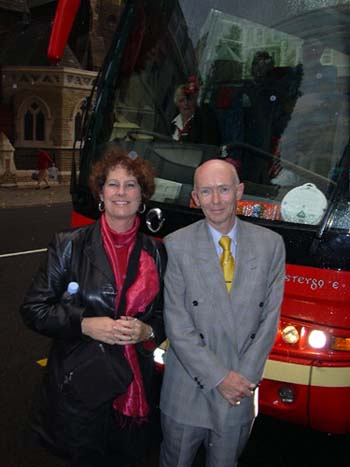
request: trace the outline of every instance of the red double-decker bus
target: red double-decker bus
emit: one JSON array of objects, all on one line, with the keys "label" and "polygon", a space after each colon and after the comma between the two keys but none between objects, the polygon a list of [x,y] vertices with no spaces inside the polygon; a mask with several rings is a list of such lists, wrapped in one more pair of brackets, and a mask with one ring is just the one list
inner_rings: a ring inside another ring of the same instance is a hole
[{"label": "red double-decker bus", "polygon": [[[245,194],[239,204],[239,217],[278,232],[284,238],[287,254],[286,283],[279,330],[265,369],[259,395],[259,411],[264,414],[334,434],[350,434],[350,161],[349,146],[350,1],[291,2],[251,0],[239,1],[144,0],[134,1],[120,0],[118,15],[119,20],[112,43],[87,104],[82,136],[75,153],[77,164],[72,171],[72,226],[95,221],[99,213],[88,187],[88,176],[91,165],[99,156],[99,147],[112,141],[149,159],[157,170],[157,189],[143,216],[142,228],[151,235],[161,237],[202,217],[202,212],[191,205],[192,178],[195,168],[203,161],[213,157],[229,158],[236,166],[245,185]],[[173,132],[172,123],[177,114],[173,96],[177,86],[189,81],[200,85],[197,104],[209,129],[218,128],[218,141],[214,143],[205,137],[197,141],[182,140]],[[48,57],[59,62],[80,1],[59,1],[51,38]]]}]

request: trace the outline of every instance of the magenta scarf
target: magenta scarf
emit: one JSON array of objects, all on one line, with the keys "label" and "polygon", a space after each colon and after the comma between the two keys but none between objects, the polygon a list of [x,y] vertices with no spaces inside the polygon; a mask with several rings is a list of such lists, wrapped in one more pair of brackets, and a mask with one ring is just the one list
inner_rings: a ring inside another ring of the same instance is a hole
[{"label": "magenta scarf", "polygon": [[[126,308],[124,312],[125,316],[132,316],[145,311],[147,307],[152,301],[158,293],[160,287],[158,273],[154,259],[144,250],[141,251],[137,274],[134,282],[129,288],[126,293]],[[101,218],[101,230],[104,247],[111,264],[116,283],[117,289],[121,291],[125,280],[128,261],[136,240],[136,234],[139,228],[140,220],[136,216],[134,224],[127,232],[119,233],[111,229],[107,224],[104,213]],[[145,421],[149,412],[149,408],[146,397],[141,373],[139,366],[137,352],[135,346],[131,344],[124,345],[124,353],[134,374],[134,378],[127,391],[115,399],[113,403],[113,408],[125,416],[133,418],[140,422]],[[120,294],[118,294],[115,306],[118,308]]]}]

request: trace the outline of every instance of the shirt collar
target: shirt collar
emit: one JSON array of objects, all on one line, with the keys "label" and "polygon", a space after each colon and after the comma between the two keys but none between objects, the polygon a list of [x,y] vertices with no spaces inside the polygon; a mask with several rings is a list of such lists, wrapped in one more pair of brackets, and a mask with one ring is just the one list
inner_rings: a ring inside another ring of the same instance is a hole
[{"label": "shirt collar", "polygon": [[181,114],[179,114],[172,120],[172,124],[173,123],[175,124],[177,128],[182,129],[183,129],[183,125],[182,121]]},{"label": "shirt collar", "polygon": [[[222,249],[218,243],[223,234],[212,227],[211,225],[207,224],[215,245],[217,252],[218,256],[220,256],[222,252]],[[231,251],[233,256],[235,257],[236,248],[237,244],[237,219],[235,219],[235,222],[233,228],[224,236],[228,236],[232,239],[231,246]]]}]

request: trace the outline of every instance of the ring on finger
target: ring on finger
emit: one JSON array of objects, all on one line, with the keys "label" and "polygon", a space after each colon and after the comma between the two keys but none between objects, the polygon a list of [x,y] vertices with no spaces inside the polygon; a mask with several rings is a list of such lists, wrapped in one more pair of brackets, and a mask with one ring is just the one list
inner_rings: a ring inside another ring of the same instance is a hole
[{"label": "ring on finger", "polygon": [[235,405],[238,406],[240,405],[241,401],[239,400],[237,401],[236,401]]}]

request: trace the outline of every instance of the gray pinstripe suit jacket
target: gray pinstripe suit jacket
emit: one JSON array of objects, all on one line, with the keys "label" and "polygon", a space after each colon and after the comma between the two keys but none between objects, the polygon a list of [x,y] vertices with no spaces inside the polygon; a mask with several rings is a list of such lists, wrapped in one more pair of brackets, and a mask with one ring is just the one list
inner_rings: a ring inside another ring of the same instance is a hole
[{"label": "gray pinstripe suit jacket", "polygon": [[239,407],[231,407],[216,388],[217,383],[222,380],[229,370],[237,371],[254,383],[260,383],[266,359],[275,339],[284,287],[285,271],[285,250],[282,238],[272,231],[237,219],[237,240],[235,277],[230,294],[227,293],[223,275],[213,241],[204,219],[169,235],[164,239],[168,255],[168,263],[165,278],[165,303],[164,308],[166,332],[170,342],[166,360],[160,407],[162,411],[180,423],[209,428],[219,432],[230,426],[246,423],[253,419],[253,398],[245,398]]}]

